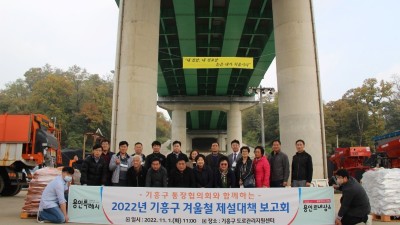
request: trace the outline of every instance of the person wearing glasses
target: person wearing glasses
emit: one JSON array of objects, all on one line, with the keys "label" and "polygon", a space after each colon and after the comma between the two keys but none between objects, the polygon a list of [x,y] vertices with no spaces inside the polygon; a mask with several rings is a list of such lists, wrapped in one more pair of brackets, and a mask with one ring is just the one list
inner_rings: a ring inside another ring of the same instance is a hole
[{"label": "person wearing glasses", "polygon": [[236,186],[236,180],[235,175],[233,171],[229,169],[229,161],[228,157],[224,156],[223,156],[219,159],[218,164],[219,166],[217,171],[214,174],[214,187],[217,188],[235,188]]}]

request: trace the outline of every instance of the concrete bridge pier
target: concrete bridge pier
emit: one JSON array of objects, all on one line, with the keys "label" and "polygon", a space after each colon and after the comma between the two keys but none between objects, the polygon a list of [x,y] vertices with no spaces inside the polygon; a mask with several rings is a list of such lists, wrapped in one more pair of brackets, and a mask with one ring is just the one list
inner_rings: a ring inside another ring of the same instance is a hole
[{"label": "concrete bridge pier", "polygon": [[280,135],[282,143],[282,150],[286,152],[291,160],[296,151],[295,145],[295,141],[302,138],[306,143],[305,150],[312,155],[314,168],[314,178],[324,178],[326,175],[326,162],[324,124],[317,55],[314,24],[313,19],[312,4],[312,0],[272,0],[275,41],[277,72],[277,78],[279,93],[279,113]]},{"label": "concrete bridge pier", "polygon": [[133,144],[138,141],[143,143],[144,151],[146,155],[152,152],[151,143],[156,137],[156,117],[157,87],[158,59],[159,26],[160,16],[160,0],[120,0],[119,9],[119,23],[117,43],[116,65],[115,72],[112,117],[111,150],[118,152],[118,143],[123,140],[130,142],[129,153],[133,153]]}]

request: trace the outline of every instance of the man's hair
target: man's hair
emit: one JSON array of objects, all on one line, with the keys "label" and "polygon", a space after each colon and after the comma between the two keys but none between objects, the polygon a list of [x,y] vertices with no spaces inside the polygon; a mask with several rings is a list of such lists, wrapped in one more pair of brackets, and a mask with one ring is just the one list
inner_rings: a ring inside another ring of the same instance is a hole
[{"label": "man's hair", "polygon": [[103,142],[108,142],[106,143],[110,144],[110,141],[107,139],[103,139],[100,144],[105,143]]},{"label": "man's hair", "polygon": [[254,152],[258,149],[260,149],[262,155],[264,155],[264,148],[261,146],[257,146],[254,148]]},{"label": "man's hair", "polygon": [[151,145],[152,147],[156,145],[161,146],[161,143],[158,141],[153,141]]},{"label": "man's hair", "polygon": [[347,170],[345,169],[340,169],[336,172],[336,176],[340,176],[344,178],[345,177],[347,177],[349,180],[349,174]]},{"label": "man's hair", "polygon": [[278,139],[276,139],[272,141],[271,144],[272,145],[275,143],[273,142],[278,142],[279,144],[280,145],[281,145],[281,141]]},{"label": "man's hair", "polygon": [[231,145],[234,143],[238,143],[236,144],[240,145],[240,142],[237,140],[235,139],[231,141]]},{"label": "man's hair", "polygon": [[160,164],[161,162],[160,158],[156,157],[155,157],[151,159],[151,164],[156,161],[158,161]]},{"label": "man's hair", "polygon": [[179,161],[183,161],[182,160],[186,162],[189,161],[186,159],[188,158],[183,155],[183,154],[179,154],[179,155],[176,162],[177,164]]},{"label": "man's hair", "polygon": [[297,142],[302,142],[304,146],[305,144],[304,140],[300,139],[296,141],[295,144],[299,143]]},{"label": "man's hair", "polygon": [[137,158],[140,160],[143,158],[139,155],[135,155],[131,158],[133,158],[133,160]]},{"label": "man's hair", "polygon": [[138,145],[142,145],[143,146],[141,142],[137,142],[133,145],[135,146]]},{"label": "man's hair", "polygon": [[74,169],[71,167],[63,167],[62,172],[65,172],[72,175],[74,174]]},{"label": "man's hair", "polygon": [[102,149],[101,145],[99,144],[95,144],[92,149],[93,150],[98,149],[98,148]]},{"label": "man's hair", "polygon": [[181,146],[181,142],[177,140],[176,139],[173,143],[173,145],[178,144],[180,145],[178,146]]},{"label": "man's hair", "polygon": [[240,153],[242,153],[243,149],[246,149],[250,154],[250,148],[247,146],[242,146],[240,149]]},{"label": "man's hair", "polygon": [[215,139],[214,139],[211,144],[211,145],[215,143],[219,146],[219,144],[217,140]]},{"label": "man's hair", "polygon": [[129,146],[128,142],[126,141],[121,141],[120,143],[119,141],[119,146],[120,146],[124,145]]}]

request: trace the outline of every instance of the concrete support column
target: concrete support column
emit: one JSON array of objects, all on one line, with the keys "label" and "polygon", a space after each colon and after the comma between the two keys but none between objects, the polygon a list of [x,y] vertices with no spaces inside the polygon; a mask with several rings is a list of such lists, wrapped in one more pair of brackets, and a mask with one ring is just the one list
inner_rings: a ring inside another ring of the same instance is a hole
[{"label": "concrete support column", "polygon": [[172,143],[173,141],[177,140],[181,142],[181,150],[185,152],[187,149],[186,140],[186,111],[181,109],[176,109],[172,111],[172,119],[171,138]]},{"label": "concrete support column", "polygon": [[133,144],[138,141],[143,143],[144,147],[144,152],[146,155],[152,152],[151,147],[151,142],[156,139],[156,114],[157,92],[158,54],[159,27],[160,13],[160,0],[120,0],[120,10],[116,60],[116,66],[114,80],[114,90],[112,120],[112,131],[111,138],[112,150],[118,151],[118,142],[122,140],[128,141],[131,145],[129,149],[129,153],[133,153]]},{"label": "concrete support column", "polygon": [[228,153],[232,152],[231,151],[230,145],[231,141],[235,139],[240,141],[241,145],[242,143],[242,125],[241,114],[240,105],[236,103],[232,103],[230,106],[230,110],[227,113],[227,141],[226,139],[227,149]]},{"label": "concrete support column", "polygon": [[289,155],[290,161],[295,153],[295,141],[302,138],[306,144],[306,151],[312,155],[314,168],[314,178],[324,178],[326,174],[325,140],[323,114],[319,80],[318,62],[317,58],[312,9],[312,0],[272,0],[275,41],[277,70],[277,78],[279,93],[279,110],[280,138],[282,142],[282,150]]},{"label": "concrete support column", "polygon": [[218,141],[220,149],[220,152],[225,152],[227,151],[226,146],[226,135],[224,134],[219,134],[218,137]]},{"label": "concrete support column", "polygon": [[185,151],[187,152],[188,155],[193,149],[192,144],[192,137],[188,135],[186,135],[186,147]]}]

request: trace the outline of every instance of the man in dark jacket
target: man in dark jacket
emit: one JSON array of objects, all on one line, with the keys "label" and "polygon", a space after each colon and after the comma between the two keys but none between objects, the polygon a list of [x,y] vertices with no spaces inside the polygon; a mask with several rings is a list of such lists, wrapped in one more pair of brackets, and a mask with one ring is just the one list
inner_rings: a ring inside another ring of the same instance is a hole
[{"label": "man in dark jacket", "polygon": [[298,140],[296,141],[296,145],[297,153],[293,156],[292,165],[292,177],[291,182],[292,182],[291,186],[294,187],[309,187],[311,184],[312,179],[313,175],[313,166],[312,159],[311,155],[306,152],[304,148],[306,143],[302,140]]},{"label": "man in dark jacket", "polygon": [[148,170],[150,167],[151,169],[151,165],[154,158],[158,158],[161,165],[162,166],[165,168],[166,168],[166,158],[161,152],[160,154],[161,144],[159,141],[153,141],[152,144],[153,153],[148,155],[146,158],[144,167]]},{"label": "man in dark jacket", "polygon": [[145,187],[145,183],[147,171],[145,169],[141,164],[142,163],[141,156],[139,155],[134,155],[132,161],[132,167],[129,168],[127,172],[127,182],[128,186],[133,187]]},{"label": "man in dark jacket", "polygon": [[175,168],[172,169],[169,174],[168,185],[170,187],[185,187],[187,188],[192,187],[196,187],[196,183],[192,169],[186,166],[186,161],[187,157],[180,156],[177,160]]},{"label": "man in dark jacket", "polygon": [[173,144],[173,152],[169,153],[166,159],[166,168],[168,172],[168,174],[172,170],[176,168],[176,164],[178,160],[178,159],[182,159],[186,161],[184,162],[188,162],[189,161],[187,155],[181,152],[181,142],[179,141],[174,141]]},{"label": "man in dark jacket", "polygon": [[268,158],[270,165],[271,170],[270,177],[270,186],[273,187],[283,187],[287,186],[287,182],[289,177],[289,161],[287,155],[283,152],[281,150],[281,142],[278,140],[274,140],[272,143],[272,151]]},{"label": "man in dark jacket", "polygon": [[[102,153],[101,157],[105,160],[107,167],[109,167],[110,161],[114,153],[110,151],[110,141],[107,139],[103,139],[101,142]],[[112,172],[109,170],[107,170],[106,179],[106,186],[112,186],[111,177],[112,176]]]},{"label": "man in dark jacket", "polygon": [[339,210],[338,215],[335,222],[335,225],[352,225],[357,224],[362,222],[366,223],[368,219],[368,215],[370,212],[371,207],[370,206],[369,199],[363,187],[352,177],[350,177],[348,171],[344,169],[341,169],[336,172],[337,184],[341,186],[338,189],[342,191],[341,206]]},{"label": "man in dark jacket", "polygon": [[81,172],[81,176],[80,183],[83,185],[97,186],[104,185],[106,184],[107,178],[108,166],[105,161],[101,156],[102,152],[102,148],[100,145],[96,144],[93,148],[92,155],[88,156],[83,162]]},{"label": "man in dark jacket", "polygon": [[159,158],[152,158],[150,169],[147,171],[146,180],[146,187],[167,187],[167,181],[168,175],[166,169],[162,166]]},{"label": "man in dark jacket", "polygon": [[219,169],[219,163],[218,163],[221,157],[225,157],[223,154],[219,153],[219,144],[216,140],[212,143],[211,148],[211,154],[207,155],[206,158],[206,162],[205,162],[207,166],[208,166],[212,169],[213,173],[218,171]]}]

